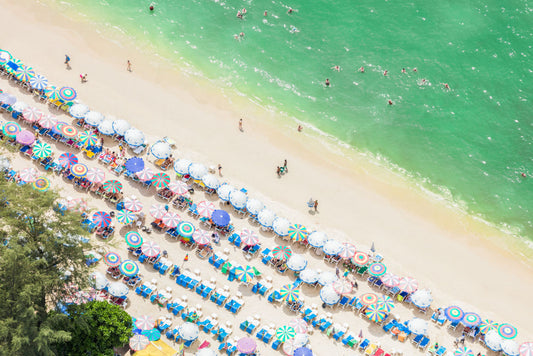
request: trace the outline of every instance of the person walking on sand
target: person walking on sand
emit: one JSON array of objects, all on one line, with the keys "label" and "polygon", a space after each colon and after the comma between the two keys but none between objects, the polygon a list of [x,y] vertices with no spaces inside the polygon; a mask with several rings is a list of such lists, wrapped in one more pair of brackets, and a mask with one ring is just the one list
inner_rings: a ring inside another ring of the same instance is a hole
[{"label": "person walking on sand", "polygon": [[65,64],[67,69],[71,69],[70,64],[70,60],[71,60],[69,56],[66,53],[65,58]]},{"label": "person walking on sand", "polygon": [[277,174],[280,179],[281,177],[281,167],[279,166],[277,166]]},{"label": "person walking on sand", "polygon": [[318,210],[318,200],[315,200],[314,203],[314,208],[315,212],[318,212],[317,208]]},{"label": "person walking on sand", "polygon": [[242,133],[244,131],[243,128],[243,120],[242,117],[239,121],[239,129]]},{"label": "person walking on sand", "polygon": [[288,173],[287,162],[286,158],[284,161],[284,165],[283,168],[285,173]]},{"label": "person walking on sand", "polygon": [[127,60],[127,71],[132,72],[132,66],[130,60]]},{"label": "person walking on sand", "polygon": [[220,177],[222,177],[222,172],[221,174],[222,168],[221,164],[218,164],[218,172]]}]

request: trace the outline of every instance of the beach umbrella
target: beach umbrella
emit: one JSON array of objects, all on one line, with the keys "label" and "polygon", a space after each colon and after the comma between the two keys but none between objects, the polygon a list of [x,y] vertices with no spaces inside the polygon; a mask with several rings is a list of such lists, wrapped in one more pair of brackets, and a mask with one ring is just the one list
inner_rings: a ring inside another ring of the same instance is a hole
[{"label": "beach umbrella", "polygon": [[149,330],[154,328],[156,322],[154,318],[151,316],[147,315],[143,315],[135,319],[135,327],[138,329],[145,330]]},{"label": "beach umbrella", "polygon": [[0,96],[0,103],[11,106],[17,102],[17,98],[13,95],[6,93],[1,93]]},{"label": "beach umbrella", "polygon": [[108,180],[104,182],[102,186],[103,190],[108,193],[113,193],[113,194],[117,193],[121,191],[123,187],[123,185],[120,181],[116,180]]},{"label": "beach umbrella", "polygon": [[70,138],[74,138],[78,136],[78,131],[74,126],[70,125],[63,125],[62,124],[60,133],[65,137]]},{"label": "beach umbrella", "polygon": [[193,236],[195,229],[194,225],[192,223],[185,221],[181,221],[177,227],[177,231],[181,237],[190,238]]},{"label": "beach umbrella", "polygon": [[127,244],[131,247],[136,248],[140,247],[143,243],[143,239],[141,235],[136,231],[131,231],[125,234],[125,240]]},{"label": "beach umbrella", "polygon": [[90,182],[95,183],[101,183],[105,178],[105,173],[102,169],[95,167],[91,167],[87,172],[86,177]]},{"label": "beach umbrella", "polygon": [[428,329],[428,325],[427,321],[424,320],[419,318],[415,318],[410,320],[409,320],[407,324],[408,329],[414,334],[420,335],[424,335],[426,334]]},{"label": "beach umbrella", "polygon": [[61,134],[62,127],[66,125],[68,123],[60,121],[62,122],[57,122],[52,128],[52,132],[55,134]]},{"label": "beach umbrella", "polygon": [[64,101],[72,101],[77,97],[77,93],[76,92],[73,88],[69,87],[61,87],[59,90],[59,97]]},{"label": "beach umbrella", "polygon": [[296,348],[293,353],[293,356],[313,356],[313,354],[312,350],[306,347],[298,347],[300,348]]},{"label": "beach umbrella", "polygon": [[97,211],[99,212],[94,213],[92,218],[92,222],[99,227],[106,227],[110,225],[112,220],[110,215],[105,212],[101,211]]},{"label": "beach umbrella", "polygon": [[166,142],[161,140],[156,142],[151,146],[150,152],[152,155],[158,159],[165,159],[171,156],[172,152],[172,147]]},{"label": "beach umbrella", "polygon": [[129,130],[125,132],[124,137],[125,142],[132,147],[137,147],[143,144],[145,140],[145,138],[144,133],[139,130],[134,128],[130,128]]},{"label": "beach umbrella", "polygon": [[387,312],[378,304],[372,304],[365,309],[365,314],[370,321],[378,323],[384,320],[387,315]]},{"label": "beach umbrella", "polygon": [[176,182],[172,182],[168,185],[168,189],[173,193],[179,195],[183,195],[187,193],[189,188],[188,188],[187,184],[181,181],[174,181]]},{"label": "beach umbrella", "polygon": [[[307,344],[308,340],[308,336],[305,334],[299,334],[295,336],[295,337],[284,342],[282,348],[285,355],[291,356],[295,355],[296,350],[301,349],[310,350],[302,347]],[[306,356],[312,355],[312,353],[305,353]]]},{"label": "beach umbrella", "polygon": [[211,233],[207,231],[199,229],[194,231],[193,236],[192,236],[195,242],[199,245],[206,245],[210,243],[211,241]]},{"label": "beach umbrella", "polygon": [[43,177],[39,177],[33,181],[32,186],[35,189],[43,192],[48,190],[50,186],[50,182],[48,179],[48,178]]},{"label": "beach umbrella", "polygon": [[33,147],[33,155],[39,158],[43,158],[50,157],[52,154],[52,147],[48,143],[39,141]]},{"label": "beach umbrella", "polygon": [[235,268],[234,273],[235,271],[235,276],[241,281],[245,283],[247,283],[253,279],[255,275],[254,276],[254,271],[252,267],[248,266],[245,267],[239,266]]},{"label": "beach umbrella", "polygon": [[496,352],[501,351],[501,343],[504,341],[499,334],[497,330],[492,330],[487,332],[484,339],[485,345],[491,350]]},{"label": "beach umbrella", "polygon": [[76,177],[81,178],[85,176],[87,174],[88,168],[85,164],[78,163],[73,165],[70,168],[71,174]]},{"label": "beach umbrella", "polygon": [[57,120],[53,115],[47,114],[42,114],[40,118],[38,119],[38,123],[41,127],[46,129],[50,129],[56,126],[57,124]]},{"label": "beach umbrella", "polygon": [[156,341],[160,339],[161,338],[161,334],[159,330],[154,328],[153,329],[141,331],[141,335],[147,336],[150,341]]},{"label": "beach umbrella", "polygon": [[89,146],[93,146],[97,144],[98,142],[98,137],[93,133],[89,131],[83,131],[78,133],[78,139],[82,145]]},{"label": "beach umbrella", "polygon": [[131,223],[136,220],[136,216],[133,212],[126,210],[118,210],[116,214],[117,221],[123,224],[127,224],[126,225]]},{"label": "beach umbrella", "polygon": [[482,334],[486,334],[488,331],[493,330],[497,330],[499,325],[499,323],[489,319],[483,319],[479,325],[479,329]]},{"label": "beach umbrella", "polygon": [[306,227],[300,224],[293,224],[289,226],[288,231],[288,235],[293,241],[298,242],[304,241],[306,240],[309,233]]},{"label": "beach umbrella", "polygon": [[34,107],[27,107],[27,108],[23,110],[22,115],[25,120],[31,123],[38,121],[41,117],[42,116],[42,112],[36,108]]},{"label": "beach umbrella", "polygon": [[139,272],[139,268],[137,264],[134,261],[130,260],[125,260],[119,265],[119,269],[121,273],[125,276],[129,277],[136,276]]},{"label": "beach umbrella", "polygon": [[186,341],[191,341],[197,339],[199,335],[199,329],[197,325],[193,323],[187,322],[183,324],[178,328],[178,333],[181,338]]},{"label": "beach umbrella", "polygon": [[352,282],[345,278],[341,278],[332,283],[332,285],[336,292],[341,295],[346,295],[351,293],[353,289],[353,287]]},{"label": "beach umbrella", "polygon": [[113,282],[108,285],[107,289],[109,294],[115,297],[123,297],[127,295],[129,291],[129,287],[125,284],[120,282]]},{"label": "beach umbrella", "polygon": [[15,77],[20,81],[29,82],[31,78],[35,77],[35,72],[33,68],[28,66],[22,65],[15,71]]},{"label": "beach umbrella", "polygon": [[466,313],[465,313],[463,318],[461,322],[462,322],[464,326],[471,327],[473,327],[479,325],[481,322],[482,321],[480,316],[476,313],[470,312]]},{"label": "beach umbrella", "polygon": [[222,201],[229,201],[231,192],[235,191],[236,189],[232,186],[228,184],[223,184],[219,186],[217,190],[217,193],[219,197]]},{"label": "beach umbrella", "polygon": [[283,260],[287,260],[292,254],[292,249],[288,246],[276,246],[271,252],[272,256],[277,259]]},{"label": "beach umbrella", "polygon": [[318,284],[324,286],[327,284],[331,284],[339,279],[335,273],[330,271],[323,271],[318,277]]},{"label": "beach umbrella", "polygon": [[239,339],[236,346],[238,351],[243,354],[250,354],[254,353],[257,347],[255,340],[251,338],[247,337],[242,337],[244,338]]},{"label": "beach umbrella", "polygon": [[[198,349],[198,350],[195,354],[195,356],[219,356],[215,351],[209,348],[201,348],[203,349]],[[237,350],[239,344],[237,342]],[[242,352],[241,350],[240,352]]]},{"label": "beach umbrella", "polygon": [[384,310],[388,313],[391,312],[394,307],[395,307],[394,302],[391,297],[390,297],[387,295],[383,295],[378,298],[378,305]]},{"label": "beach umbrella", "polygon": [[117,253],[113,252],[108,252],[104,257],[103,259],[105,264],[111,267],[115,267],[119,266],[121,262],[121,258]]},{"label": "beach umbrella", "polygon": [[145,166],[145,164],[142,158],[136,157],[134,157],[129,159],[125,162],[125,166],[127,170],[133,173],[139,172],[143,170]]},{"label": "beach umbrella", "polygon": [[78,163],[78,159],[74,154],[66,152],[66,153],[61,154],[58,158],[58,161],[60,165],[64,168],[69,168],[73,165]]},{"label": "beach umbrella", "polygon": [[266,207],[265,206],[262,202],[257,199],[251,198],[250,197],[247,201],[246,206],[246,210],[252,215],[256,215],[262,210]]},{"label": "beach umbrella", "polygon": [[306,321],[301,318],[295,318],[290,321],[288,325],[293,328],[296,333],[298,334],[302,334],[306,333],[308,329],[308,325]]},{"label": "beach umbrella", "polygon": [[160,204],[153,204],[150,208],[150,213],[154,218],[158,219],[162,219],[162,218],[167,212],[167,211],[164,205]]},{"label": "beach umbrella", "polygon": [[73,199],[71,198],[67,198],[66,205],[67,209],[71,210],[72,211],[84,212],[87,208],[87,203],[84,199],[80,198]]},{"label": "beach umbrella", "polygon": [[156,243],[152,241],[147,241],[142,244],[141,249],[142,253],[147,256],[150,257],[154,257],[159,255],[161,251],[161,250],[160,246]]},{"label": "beach umbrella", "polygon": [[92,272],[89,278],[89,279],[91,286],[98,290],[104,289],[104,288],[108,286],[109,282],[104,274],[101,273],[97,271],[93,271],[95,272]]},{"label": "beach umbrella", "polygon": [[139,351],[145,349],[150,343],[150,341],[147,336],[139,334],[135,334],[134,336],[130,338],[129,343],[130,348],[135,351]]},{"label": "beach umbrella", "polygon": [[36,180],[38,172],[33,168],[31,166],[30,168],[26,168],[21,170],[19,173],[19,177],[23,182],[30,183]]},{"label": "beach umbrella", "polygon": [[193,179],[198,180],[200,179],[207,174],[208,174],[208,169],[203,164],[197,163],[192,163],[189,167],[188,172]]},{"label": "beach umbrella", "polygon": [[208,201],[202,201],[197,204],[197,211],[200,216],[210,218],[212,214],[216,209],[215,205],[212,203]]},{"label": "beach umbrella", "polygon": [[8,51],[0,49],[0,65],[4,65],[11,60],[12,56],[11,55]]},{"label": "beach umbrella", "polygon": [[127,121],[120,119],[118,120],[116,120],[112,121],[112,127],[116,135],[117,134],[119,136],[124,136],[127,131],[131,128],[131,126]]},{"label": "beach umbrella", "polygon": [[276,217],[273,221],[271,226],[274,232],[281,237],[287,236],[288,235],[288,231],[291,224],[290,221],[282,217]]},{"label": "beach umbrella", "polygon": [[321,248],[328,239],[326,234],[322,232],[316,231],[315,231],[308,235],[307,240],[310,246],[317,248]]},{"label": "beach umbrella", "polygon": [[9,74],[14,75],[15,75],[17,69],[22,65],[23,65],[22,61],[16,58],[12,57],[4,66],[5,69]]},{"label": "beach umbrella", "polygon": [[412,293],[416,291],[418,288],[418,281],[415,279],[411,277],[404,277],[400,279],[399,288],[400,290],[408,293]]},{"label": "beach umbrella", "polygon": [[226,211],[218,209],[212,212],[211,217],[211,221],[216,225],[222,227],[228,226],[230,223],[231,217]]},{"label": "beach umbrella", "polygon": [[144,168],[144,169],[135,173],[135,174],[139,180],[144,181],[148,181],[152,179],[154,175],[155,174],[151,168],[147,167]]},{"label": "beach umbrella", "polygon": [[[110,136],[114,135],[114,131],[112,127],[112,121],[106,119],[106,120],[101,119],[103,120],[101,121],[96,125],[99,132],[104,135]],[[87,116],[86,119],[87,121]]]},{"label": "beach umbrella", "polygon": [[12,110],[15,112],[22,113],[25,109],[29,107],[29,105],[22,101],[16,101],[12,106]]},{"label": "beach umbrella", "polygon": [[521,356],[533,356],[533,342],[525,342],[521,344],[519,349],[520,355]]},{"label": "beach umbrella", "polygon": [[380,278],[384,285],[388,287],[395,287],[399,285],[400,277],[397,276],[389,272],[388,272],[383,275]]},{"label": "beach umbrella", "polygon": [[456,321],[462,321],[465,315],[464,311],[459,307],[457,306],[448,306],[444,311],[444,313],[447,319],[453,322]]},{"label": "beach umbrella", "polygon": [[174,164],[174,170],[180,175],[185,175],[189,174],[189,166],[193,163],[189,160],[185,159],[178,159]]},{"label": "beach umbrella", "polygon": [[[516,338],[518,332],[516,328],[512,325],[508,323],[503,323],[499,325],[498,330],[499,335],[504,339],[510,340]],[[466,315],[465,318],[466,320]]]},{"label": "beach umbrella", "polygon": [[302,254],[292,254],[288,259],[286,263],[288,268],[292,270],[293,271],[298,272],[304,270],[307,266],[307,261]]},{"label": "beach umbrella", "polygon": [[374,293],[365,293],[359,298],[362,304],[366,305],[370,305],[379,303],[379,297]]},{"label": "beach umbrella", "polygon": [[50,85],[44,89],[45,94],[50,101],[61,101],[61,96],[60,98],[59,90],[56,86]]},{"label": "beach umbrella", "polygon": [[453,355],[456,356],[474,356],[474,354],[472,350],[467,347],[463,346],[455,350]]},{"label": "beach umbrella", "polygon": [[159,189],[161,188],[165,188],[169,185],[170,181],[171,180],[169,175],[165,173],[160,172],[160,173],[155,174],[152,179],[152,185]]},{"label": "beach umbrella", "polygon": [[257,216],[257,220],[262,226],[267,228],[271,228],[276,217],[276,214],[272,211],[266,208],[259,212]]},{"label": "beach umbrella", "polygon": [[346,242],[345,242],[340,245],[342,245],[342,249],[338,254],[338,256],[344,259],[349,259],[353,257],[355,255],[356,251],[356,246],[350,243]]},{"label": "beach umbrella", "polygon": [[35,140],[35,135],[31,132],[27,130],[22,130],[17,133],[16,138],[16,142],[22,145],[31,145]]},{"label": "beach umbrella", "polygon": [[416,306],[423,309],[426,308],[430,306],[433,299],[432,294],[431,296],[431,291],[427,289],[423,289],[425,290],[418,290],[411,295],[411,302]]},{"label": "beach umbrella", "polygon": [[502,341],[500,347],[501,345],[502,351],[503,353],[508,356],[519,356],[520,354],[519,350],[519,346],[517,342],[513,340],[509,340],[507,339]]},{"label": "beach umbrella", "polygon": [[331,284],[330,285],[324,286],[320,291],[320,297],[322,301],[328,305],[333,305],[338,303],[340,299],[340,295],[335,291]]},{"label": "beach umbrella", "polygon": [[306,269],[300,272],[299,277],[303,282],[310,284],[316,283],[317,282],[319,277],[319,273],[315,270],[306,268]]},{"label": "beach umbrella", "polygon": [[168,212],[162,217],[162,221],[164,225],[170,228],[174,228],[177,227],[181,220],[181,217],[176,213],[172,212]]},{"label": "beach umbrella", "polygon": [[282,299],[290,303],[297,301],[300,297],[300,291],[296,285],[292,284],[289,284],[282,286],[279,291],[279,295],[280,294]]},{"label": "beach umbrella", "polygon": [[276,338],[281,342],[285,342],[290,339],[294,338],[296,336],[296,332],[295,331],[292,327],[286,325],[281,327],[276,330]]},{"label": "beach umbrella", "polygon": [[385,274],[387,269],[385,265],[382,263],[377,262],[371,264],[368,269],[368,273],[373,276],[381,276]]},{"label": "beach umbrella", "polygon": [[85,123],[91,126],[96,127],[104,120],[104,115],[99,112],[94,111],[90,111],[85,114]]},{"label": "beach umbrella", "polygon": [[29,82],[31,87],[34,89],[41,90],[43,90],[49,85],[48,80],[47,78],[42,75],[38,74],[37,74],[31,78]]},{"label": "beach umbrella", "polygon": [[17,134],[22,131],[22,130],[19,124],[15,122],[11,121],[10,122],[6,122],[3,127],[3,133],[7,136],[12,138],[16,137]]},{"label": "beach umbrella", "polygon": [[70,115],[74,117],[74,118],[81,119],[85,117],[85,116],[89,111],[89,107],[83,104],[75,104],[71,106],[69,110]]},{"label": "beach umbrella", "polygon": [[138,198],[134,196],[129,196],[131,197],[128,197],[123,200],[124,206],[125,209],[134,212],[140,212],[143,208],[143,204]]},{"label": "beach umbrella", "polygon": [[230,193],[229,200],[232,205],[235,209],[243,209],[246,205],[247,199],[248,199],[247,195],[243,192],[239,190],[235,190]]},{"label": "beach umbrella", "polygon": [[210,189],[217,189],[220,185],[218,178],[211,174],[205,174],[201,179],[201,180],[206,187]]},{"label": "beach umbrella", "polygon": [[240,234],[241,240],[244,245],[249,246],[254,246],[258,244],[259,240],[259,238],[254,231],[247,229],[243,229]]},{"label": "beach umbrella", "polygon": [[353,257],[351,258],[351,262],[357,266],[361,266],[360,267],[367,265],[370,259],[370,258],[368,254],[360,251],[357,251]]},{"label": "beach umbrella", "polygon": [[335,240],[329,240],[324,243],[324,244],[322,248],[323,252],[328,255],[336,255],[342,251],[343,247],[341,243]]}]

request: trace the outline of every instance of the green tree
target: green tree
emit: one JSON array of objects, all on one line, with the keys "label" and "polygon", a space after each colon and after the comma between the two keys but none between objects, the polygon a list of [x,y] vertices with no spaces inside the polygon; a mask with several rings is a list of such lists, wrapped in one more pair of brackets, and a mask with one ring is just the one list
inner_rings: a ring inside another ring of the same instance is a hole
[{"label": "green tree", "polygon": [[71,337],[68,332],[54,328],[60,315],[50,315],[49,311],[68,293],[68,284],[73,283],[83,288],[87,285],[87,270],[84,265],[83,243],[78,238],[86,234],[81,227],[79,214],[67,213],[63,215],[53,210],[54,202],[60,197],[54,192],[38,192],[27,185],[22,187],[0,179],[0,273],[0,355],[55,355],[51,345],[68,341]]}]

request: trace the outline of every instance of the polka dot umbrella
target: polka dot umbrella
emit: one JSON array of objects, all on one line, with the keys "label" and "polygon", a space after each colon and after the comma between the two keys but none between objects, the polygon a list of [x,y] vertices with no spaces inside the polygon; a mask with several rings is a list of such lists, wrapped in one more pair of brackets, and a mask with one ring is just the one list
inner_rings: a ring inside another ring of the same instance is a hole
[{"label": "polka dot umbrella", "polygon": [[319,231],[315,231],[310,234],[309,235],[307,239],[310,246],[317,248],[321,248],[328,239],[327,235],[324,233]]},{"label": "polka dot umbrella", "polygon": [[103,259],[105,264],[111,267],[115,267],[119,266],[121,262],[121,258],[120,257],[117,253],[113,252],[110,252],[106,254]]},{"label": "polka dot umbrella", "polygon": [[89,112],[85,114],[85,123],[91,126],[95,127],[99,125],[104,119],[104,115],[98,112],[94,111],[89,111]]},{"label": "polka dot umbrella", "polygon": [[136,231],[131,231],[125,234],[125,240],[127,244],[131,247],[136,248],[140,247],[143,243],[143,239],[141,235]]},{"label": "polka dot umbrella", "polygon": [[335,291],[331,285],[328,285],[321,288],[320,293],[320,297],[322,301],[328,305],[333,305],[338,303],[340,299],[340,295],[337,293]]},{"label": "polka dot umbrella", "polygon": [[84,118],[85,116],[89,111],[89,107],[83,104],[75,104],[71,106],[69,110],[70,115],[78,119]]},{"label": "polka dot umbrella", "polygon": [[519,348],[519,344],[514,340],[505,339],[501,343],[502,352],[507,356],[520,356]]},{"label": "polka dot umbrella", "polygon": [[27,108],[23,110],[22,115],[24,119],[28,122],[32,123],[38,121],[41,117],[43,115],[41,111],[36,108],[32,107],[27,107]]}]

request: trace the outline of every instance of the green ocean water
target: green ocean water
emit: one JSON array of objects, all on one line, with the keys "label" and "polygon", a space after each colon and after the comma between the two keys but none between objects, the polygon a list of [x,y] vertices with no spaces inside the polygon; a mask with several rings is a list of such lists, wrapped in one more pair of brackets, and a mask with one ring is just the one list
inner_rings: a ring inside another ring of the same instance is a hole
[{"label": "green ocean water", "polygon": [[[101,28],[117,29],[140,44],[224,88],[246,96],[270,110],[282,113],[288,120],[296,119],[365,153],[429,191],[444,197],[457,206],[506,230],[533,240],[533,96],[533,24],[531,4],[524,0],[478,0],[463,2],[361,0],[356,2],[333,0],[298,1],[258,0],[164,0],[154,1],[155,11],[149,12],[150,0],[62,0],[57,4],[83,14]],[[237,19],[236,14],[243,7],[248,11],[243,19]],[[323,85],[326,77],[332,82],[330,88]],[[335,65],[342,67],[340,73],[331,68]],[[244,38],[234,38],[243,31]],[[357,72],[362,65],[366,73]]]}]

